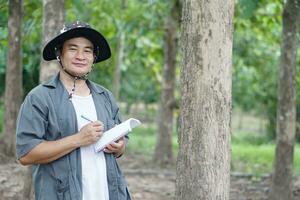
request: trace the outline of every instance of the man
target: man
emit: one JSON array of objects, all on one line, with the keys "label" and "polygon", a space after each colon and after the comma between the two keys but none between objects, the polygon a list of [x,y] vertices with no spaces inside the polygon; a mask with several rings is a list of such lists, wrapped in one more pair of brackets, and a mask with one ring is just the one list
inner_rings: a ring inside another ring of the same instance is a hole
[{"label": "man", "polygon": [[111,55],[109,46],[103,35],[86,24],[78,21],[69,25],[65,25],[60,34],[47,43],[43,50],[43,57],[46,61],[57,59],[61,66],[60,72],[49,81],[38,86],[29,93],[22,104],[18,117],[16,145],[17,157],[21,164],[32,166],[36,200],[128,200],[130,196],[125,181],[116,161],[116,158],[121,156],[125,150],[126,137],[110,144],[101,152],[94,152],[94,143],[101,137],[102,133],[120,123],[119,109],[111,93],[104,88],[86,79],[88,74],[92,69],[93,64],[108,59]]}]

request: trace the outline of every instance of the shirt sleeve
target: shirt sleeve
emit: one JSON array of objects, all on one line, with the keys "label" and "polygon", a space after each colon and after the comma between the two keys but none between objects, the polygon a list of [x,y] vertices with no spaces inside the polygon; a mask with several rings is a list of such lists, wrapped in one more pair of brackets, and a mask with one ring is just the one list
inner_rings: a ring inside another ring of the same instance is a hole
[{"label": "shirt sleeve", "polygon": [[18,115],[16,133],[16,149],[17,159],[19,159],[25,155],[36,146],[40,143],[44,141],[44,137],[46,132],[48,123],[47,116],[48,110],[44,102],[39,98],[33,94],[29,94],[25,99],[21,107]]}]

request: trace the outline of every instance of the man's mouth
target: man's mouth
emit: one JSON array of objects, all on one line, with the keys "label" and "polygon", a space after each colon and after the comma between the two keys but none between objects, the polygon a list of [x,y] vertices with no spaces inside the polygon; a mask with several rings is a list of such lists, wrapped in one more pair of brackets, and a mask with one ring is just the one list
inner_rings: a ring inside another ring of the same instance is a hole
[{"label": "man's mouth", "polygon": [[71,63],[74,65],[78,67],[85,67],[87,65],[84,63]]}]

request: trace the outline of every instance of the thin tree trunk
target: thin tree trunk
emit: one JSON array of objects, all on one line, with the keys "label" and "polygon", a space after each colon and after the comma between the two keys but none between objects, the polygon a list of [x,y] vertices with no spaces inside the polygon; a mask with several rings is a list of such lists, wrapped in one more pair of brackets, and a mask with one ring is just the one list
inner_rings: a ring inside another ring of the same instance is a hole
[{"label": "thin tree trunk", "polygon": [[[125,31],[123,30],[125,27],[123,22],[121,21],[122,22],[117,22],[118,32],[117,52],[117,60],[114,72],[114,78],[113,83],[114,81],[113,87],[114,85],[113,92],[115,97],[118,102],[120,98],[121,74],[121,67],[123,63],[124,51],[125,35]],[[121,11],[124,12],[126,8],[126,0],[122,0],[121,3]]]},{"label": "thin tree trunk", "polygon": [[181,103],[181,120],[179,138],[179,152],[177,162],[176,191],[176,200],[186,199],[191,200],[229,200],[230,178],[230,153],[231,99],[231,89],[232,41],[234,2],[233,0],[218,0],[214,1],[198,0],[185,0],[183,3],[181,44],[182,48],[181,91],[182,98]]},{"label": "thin tree trunk", "polygon": [[2,138],[4,143],[5,148],[5,154],[9,156],[15,156],[15,140],[16,124],[17,116],[22,99],[23,94],[22,83],[22,70],[21,41],[21,32],[22,10],[22,0],[9,0],[9,16],[8,23],[9,41],[7,63],[6,69],[5,96],[5,107],[4,105],[5,113],[3,130],[3,134]]},{"label": "thin tree trunk", "polygon": [[121,67],[123,63],[124,48],[125,34],[121,27],[119,27],[118,30],[118,36],[117,53],[117,61],[114,73],[114,95],[117,101],[119,101],[120,88],[121,82]]},{"label": "thin tree trunk", "polygon": [[[42,47],[55,36],[58,34],[59,30],[63,27],[65,15],[65,5],[64,7],[65,1],[63,0],[43,0],[43,38]],[[42,82],[48,79],[54,74],[59,71],[59,66],[58,62],[54,61],[44,61],[41,57],[40,70],[40,82]]]},{"label": "thin tree trunk", "polygon": [[158,131],[154,157],[153,157],[155,162],[162,166],[165,166],[173,163],[172,141],[173,125],[173,113],[175,101],[174,96],[174,89],[176,74],[175,75],[176,64],[177,42],[177,32],[178,24],[179,8],[178,1],[174,0],[172,3],[171,12],[166,21],[165,27],[164,48],[164,63],[161,98],[159,106],[158,121]]},{"label": "thin tree trunk", "polygon": [[296,74],[296,63],[298,43],[297,34],[299,29],[300,15],[300,0],[288,0],[284,8],[283,15],[283,22],[282,41],[279,73],[278,86],[278,96],[277,119],[277,125],[276,150],[272,183],[269,199],[272,200],[292,200],[292,186],[293,164],[294,142],[296,127],[296,80],[295,82]]}]

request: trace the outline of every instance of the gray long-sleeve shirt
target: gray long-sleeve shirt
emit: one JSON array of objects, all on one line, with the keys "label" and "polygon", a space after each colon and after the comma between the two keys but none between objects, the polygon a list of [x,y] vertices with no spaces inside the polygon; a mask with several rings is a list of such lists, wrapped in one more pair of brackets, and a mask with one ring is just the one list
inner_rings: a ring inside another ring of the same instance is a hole
[{"label": "gray long-sleeve shirt", "polygon": [[[76,114],[72,103],[69,99],[68,93],[59,79],[59,73],[51,79],[51,80],[36,87],[26,97],[21,107],[18,118],[16,136],[16,150],[18,159],[25,155],[37,145],[44,141],[52,141],[74,134],[78,132]],[[79,147],[77,149],[66,155],[54,161],[47,164],[39,164],[33,165],[33,180],[35,187],[35,192],[36,200],[82,200],[81,156]],[[103,122],[106,130],[121,122],[118,108],[111,93],[101,86],[87,80],[95,104],[98,120]],[[107,177],[110,200],[129,200],[130,198],[126,182],[119,168],[114,155],[105,153],[107,172]]]}]

